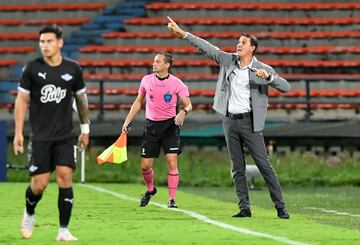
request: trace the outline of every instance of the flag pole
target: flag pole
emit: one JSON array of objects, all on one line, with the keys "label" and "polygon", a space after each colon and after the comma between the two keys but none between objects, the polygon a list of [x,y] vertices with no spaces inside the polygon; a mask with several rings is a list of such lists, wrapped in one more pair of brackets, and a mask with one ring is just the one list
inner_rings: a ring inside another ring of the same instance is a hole
[{"label": "flag pole", "polygon": [[85,148],[82,152],[81,150],[81,183],[83,183],[84,185],[85,181]]}]

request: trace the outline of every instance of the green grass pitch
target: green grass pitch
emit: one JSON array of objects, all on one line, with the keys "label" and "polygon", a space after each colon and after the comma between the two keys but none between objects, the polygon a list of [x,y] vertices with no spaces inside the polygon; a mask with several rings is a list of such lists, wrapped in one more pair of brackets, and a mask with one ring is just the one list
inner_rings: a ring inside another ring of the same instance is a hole
[{"label": "green grass pitch", "polygon": [[[76,244],[210,244],[360,244],[360,204],[359,188],[352,187],[332,188],[297,188],[284,190],[289,212],[291,216],[291,220],[281,220],[277,218],[268,193],[266,189],[250,192],[253,217],[244,219],[235,219],[230,216],[238,211],[235,196],[232,188],[180,188],[177,195],[178,211],[166,208],[168,189],[161,186],[157,195],[153,197],[152,204],[144,208],[139,208],[138,201],[145,189],[143,185],[127,184],[89,184],[85,185],[75,184],[75,204],[71,221],[69,228],[73,234],[79,238]],[[50,184],[36,210],[36,223],[32,238],[28,240],[21,239],[19,227],[25,202],[24,197],[27,183],[0,183],[0,190],[1,199],[0,204],[1,215],[0,230],[0,244],[59,244],[55,240],[58,228],[57,193],[57,187],[55,183]],[[326,210],[336,210],[340,213],[328,213],[313,209],[306,209],[310,207],[317,207]]]}]

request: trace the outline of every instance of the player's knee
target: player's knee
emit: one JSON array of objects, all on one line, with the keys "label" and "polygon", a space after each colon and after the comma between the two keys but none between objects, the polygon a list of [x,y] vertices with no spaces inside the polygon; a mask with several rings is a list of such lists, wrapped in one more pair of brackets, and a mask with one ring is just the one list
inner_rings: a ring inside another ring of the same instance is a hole
[{"label": "player's knee", "polygon": [[150,166],[141,166],[141,170],[143,173],[148,172],[153,168]]},{"label": "player's knee", "polygon": [[168,170],[172,171],[177,169],[177,163],[175,162],[171,163],[168,163]]},{"label": "player's knee", "polygon": [[177,159],[175,158],[173,159],[167,159],[167,162],[166,160],[168,167],[169,170],[173,170],[177,169]]},{"label": "player's knee", "polygon": [[34,182],[31,187],[32,191],[35,195],[41,195],[45,190],[47,186],[47,183],[46,182],[36,181],[38,182]]},{"label": "player's knee", "polygon": [[64,175],[58,175],[56,179],[57,179],[57,182],[60,187],[65,187],[63,188],[70,187],[72,184],[72,175],[68,175],[62,174]]}]

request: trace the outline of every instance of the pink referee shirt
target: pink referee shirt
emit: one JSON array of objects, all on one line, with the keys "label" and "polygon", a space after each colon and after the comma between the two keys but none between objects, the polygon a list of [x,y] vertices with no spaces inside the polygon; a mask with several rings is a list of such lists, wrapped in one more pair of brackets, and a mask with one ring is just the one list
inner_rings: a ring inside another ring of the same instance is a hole
[{"label": "pink referee shirt", "polygon": [[143,77],[141,81],[140,87],[138,93],[146,97],[146,118],[155,121],[159,121],[166,120],[172,118],[176,116],[176,110],[177,100],[189,96],[189,92],[187,87],[181,80],[174,76],[170,74],[168,78],[161,80],[155,76],[157,74],[150,74]]}]

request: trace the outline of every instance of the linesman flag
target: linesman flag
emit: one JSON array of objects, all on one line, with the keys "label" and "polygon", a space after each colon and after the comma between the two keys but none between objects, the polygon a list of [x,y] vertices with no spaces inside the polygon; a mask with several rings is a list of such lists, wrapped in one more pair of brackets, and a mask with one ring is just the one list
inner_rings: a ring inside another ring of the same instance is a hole
[{"label": "linesman flag", "polygon": [[121,134],[114,144],[113,144],[100,154],[97,158],[97,162],[98,164],[102,164],[106,162],[110,163],[114,163],[118,164],[122,163],[127,160],[127,134],[123,131]]}]

